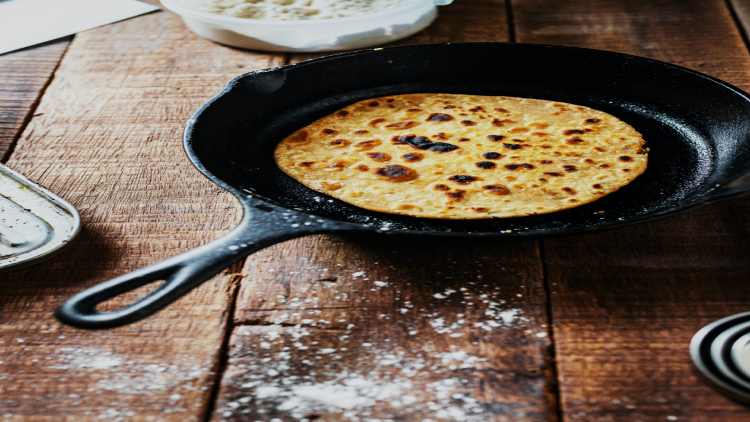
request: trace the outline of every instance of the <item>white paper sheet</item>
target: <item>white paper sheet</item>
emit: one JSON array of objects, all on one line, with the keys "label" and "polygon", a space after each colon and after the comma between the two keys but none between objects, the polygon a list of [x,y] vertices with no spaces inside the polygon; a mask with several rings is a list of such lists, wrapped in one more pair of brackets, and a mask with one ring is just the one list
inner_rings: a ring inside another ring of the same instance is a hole
[{"label": "white paper sheet", "polygon": [[133,0],[0,0],[0,54],[52,40],[88,29],[136,16],[158,9],[158,7]]}]

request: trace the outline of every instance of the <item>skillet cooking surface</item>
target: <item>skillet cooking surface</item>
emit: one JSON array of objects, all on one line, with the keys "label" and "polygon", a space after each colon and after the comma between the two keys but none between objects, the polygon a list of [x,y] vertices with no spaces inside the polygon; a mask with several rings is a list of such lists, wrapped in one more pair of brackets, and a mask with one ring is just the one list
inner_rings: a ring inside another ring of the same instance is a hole
[{"label": "skillet cooking surface", "polygon": [[[223,94],[201,111],[185,144],[202,171],[238,189],[278,205],[338,221],[356,223],[383,231],[486,235],[536,235],[589,230],[656,218],[711,199],[711,190],[741,174],[748,165],[749,101],[744,93],[724,83],[686,69],[636,57],[587,49],[517,44],[485,44],[481,43],[402,47],[323,58],[275,70],[245,75],[235,80]],[[650,149],[648,170],[630,185],[595,202],[574,209],[539,216],[467,221],[434,220],[384,214],[361,209],[308,189],[281,172],[274,162],[273,149],[286,135],[339,108],[365,98],[413,92],[436,92],[527,97],[568,102],[603,110],[627,122],[643,134]]]}]

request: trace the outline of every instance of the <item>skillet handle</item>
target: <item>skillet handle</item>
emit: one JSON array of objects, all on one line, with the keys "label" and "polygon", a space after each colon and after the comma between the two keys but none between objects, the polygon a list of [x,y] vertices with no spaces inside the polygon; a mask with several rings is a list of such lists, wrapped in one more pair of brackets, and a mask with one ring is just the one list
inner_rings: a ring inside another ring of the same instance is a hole
[{"label": "skillet handle", "polygon": [[[93,329],[116,327],[138,321],[162,309],[238,260],[253,252],[280,241],[326,230],[319,219],[305,226],[304,221],[311,218],[302,214],[286,211],[282,214],[267,206],[258,209],[245,205],[243,219],[239,226],[225,237],[199,248],[97,285],[74,295],[57,309],[55,316],[63,323],[80,328]],[[101,312],[95,308],[103,302],[145,285],[160,280],[164,280],[159,287],[128,305],[112,311]],[[261,218],[254,216],[264,214]]]},{"label": "skillet handle", "polygon": [[708,202],[714,202],[732,198],[739,195],[750,193],[750,172],[738,178],[727,184],[718,187],[708,195],[709,197]]}]

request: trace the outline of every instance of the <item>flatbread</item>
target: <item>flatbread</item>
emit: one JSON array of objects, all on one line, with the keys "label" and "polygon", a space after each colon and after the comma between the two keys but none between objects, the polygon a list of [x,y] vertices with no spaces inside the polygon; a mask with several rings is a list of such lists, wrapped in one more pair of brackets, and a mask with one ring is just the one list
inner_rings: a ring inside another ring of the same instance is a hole
[{"label": "flatbread", "polygon": [[275,160],[284,172],[307,187],[367,210],[429,218],[450,219],[474,219],[522,216],[549,213],[589,203],[625,186],[645,171],[647,164],[647,150],[644,139],[633,127],[609,114],[586,107],[561,102],[511,97],[442,94],[407,94],[364,100],[348,106],[297,131],[282,141],[275,150]]}]

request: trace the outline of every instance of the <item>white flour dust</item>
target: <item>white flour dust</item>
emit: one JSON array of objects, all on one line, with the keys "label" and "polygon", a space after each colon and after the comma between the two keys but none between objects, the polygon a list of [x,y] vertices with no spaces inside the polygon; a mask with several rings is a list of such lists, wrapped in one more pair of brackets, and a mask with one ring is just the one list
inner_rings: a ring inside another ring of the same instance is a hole
[{"label": "white flour dust", "polygon": [[[96,375],[92,376],[96,381],[87,387],[91,392],[112,391],[121,394],[139,395],[173,390],[181,388],[189,390],[201,389],[206,388],[195,385],[199,379],[208,372],[207,368],[192,363],[174,359],[169,363],[153,363],[136,361],[131,357],[122,356],[97,347],[62,347],[58,354],[51,357],[53,361],[48,367],[52,369],[61,370],[66,372],[89,371],[95,371]],[[177,401],[181,398],[180,394],[175,393],[169,396],[170,401]]]},{"label": "white flour dust", "polygon": [[[223,389],[231,391],[219,400],[216,416],[224,420],[313,420],[329,414],[344,420],[380,420],[387,418],[411,420],[486,421],[489,404],[477,398],[477,376],[466,376],[474,371],[492,371],[492,362],[482,354],[483,342],[492,342],[491,334],[497,330],[515,329],[536,340],[538,330],[527,330],[529,321],[520,309],[507,306],[499,287],[479,281],[466,282],[467,287],[441,289],[422,301],[401,298],[397,285],[387,280],[369,280],[365,271],[353,271],[347,277],[355,285],[376,292],[391,292],[398,304],[392,311],[372,312],[367,320],[346,318],[326,319],[318,308],[306,309],[305,301],[298,298],[287,300],[285,310],[272,315],[273,326],[237,326],[230,356],[231,373],[225,374]],[[423,343],[407,346],[391,332],[396,329],[410,337],[424,331],[432,332]],[[327,295],[336,298],[345,292],[336,291]],[[336,284],[326,284],[324,288],[337,289]],[[311,301],[320,306],[318,299]]]}]

